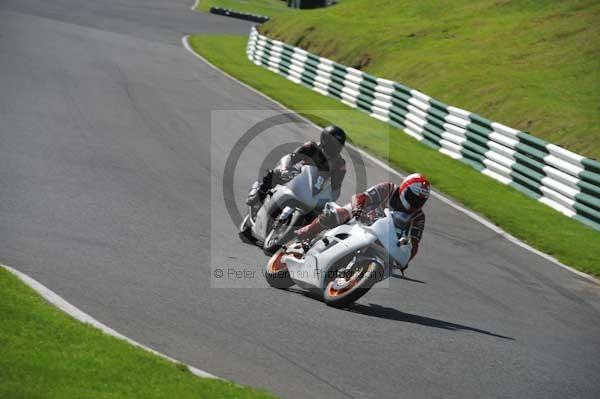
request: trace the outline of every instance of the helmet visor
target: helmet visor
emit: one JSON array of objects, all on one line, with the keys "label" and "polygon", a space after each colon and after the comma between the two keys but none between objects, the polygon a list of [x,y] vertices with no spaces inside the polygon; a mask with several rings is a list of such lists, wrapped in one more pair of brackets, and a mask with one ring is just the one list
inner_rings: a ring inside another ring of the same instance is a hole
[{"label": "helmet visor", "polygon": [[409,188],[407,188],[404,192],[404,197],[406,201],[413,209],[419,209],[424,205],[427,200],[428,196],[421,196],[417,195]]}]

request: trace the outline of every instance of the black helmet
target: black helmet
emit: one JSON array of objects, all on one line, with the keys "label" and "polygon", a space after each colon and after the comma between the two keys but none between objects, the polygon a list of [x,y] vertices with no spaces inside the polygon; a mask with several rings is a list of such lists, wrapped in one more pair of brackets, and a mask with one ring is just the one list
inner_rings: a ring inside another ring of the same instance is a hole
[{"label": "black helmet", "polygon": [[340,153],[345,143],[346,139],[346,134],[342,128],[332,125],[324,128],[321,133],[320,141],[321,147],[323,151],[328,158],[333,158],[337,157]]}]

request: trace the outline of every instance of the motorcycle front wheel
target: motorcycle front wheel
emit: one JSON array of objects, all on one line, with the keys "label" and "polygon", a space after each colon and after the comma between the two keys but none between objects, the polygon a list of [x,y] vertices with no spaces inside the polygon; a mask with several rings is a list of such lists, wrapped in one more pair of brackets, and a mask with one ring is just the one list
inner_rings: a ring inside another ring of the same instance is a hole
[{"label": "motorcycle front wheel", "polygon": [[323,298],[325,303],[330,306],[338,308],[344,307],[356,301],[365,294],[378,282],[382,280],[384,272],[383,267],[377,263],[369,260],[365,260],[348,270],[343,271],[341,276],[338,276],[327,284],[323,293]]},{"label": "motorcycle front wheel", "polygon": [[285,289],[290,287],[295,284],[291,278],[286,264],[281,261],[281,258],[285,255],[285,250],[282,248],[275,252],[276,253],[272,256],[267,264],[265,272],[265,278],[268,284],[272,287],[280,289]]},{"label": "motorcycle front wheel", "polygon": [[263,252],[267,255],[272,255],[280,248],[282,244],[288,241],[293,235],[293,229],[298,220],[298,216],[295,212],[291,217],[284,220],[276,219],[273,223],[270,233],[267,236],[263,245]]}]

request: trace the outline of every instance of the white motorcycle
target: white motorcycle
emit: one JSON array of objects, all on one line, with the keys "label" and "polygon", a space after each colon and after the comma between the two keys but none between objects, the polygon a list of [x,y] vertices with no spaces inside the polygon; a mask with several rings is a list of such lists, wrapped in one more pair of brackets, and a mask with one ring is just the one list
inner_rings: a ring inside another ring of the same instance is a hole
[{"label": "white motorcycle", "polygon": [[[319,293],[326,304],[335,307],[343,307],[357,300],[377,283],[391,276],[394,266],[405,267],[410,259],[411,249],[409,216],[405,213],[392,211],[386,208],[383,215],[372,223],[359,219],[353,219],[346,224],[333,228],[308,244],[296,240],[285,245],[271,257],[266,267],[265,276],[270,286],[277,288],[288,288],[296,284],[303,289]],[[338,207],[333,203],[328,203],[328,207]]]},{"label": "white motorcycle", "polygon": [[241,239],[246,242],[250,242],[262,246],[264,252],[270,255],[293,237],[295,228],[309,223],[316,217],[327,203],[333,199],[333,195],[330,178],[313,165],[297,165],[291,168],[288,182],[276,186],[268,192],[261,206],[250,206],[248,212],[240,226],[239,234]]}]

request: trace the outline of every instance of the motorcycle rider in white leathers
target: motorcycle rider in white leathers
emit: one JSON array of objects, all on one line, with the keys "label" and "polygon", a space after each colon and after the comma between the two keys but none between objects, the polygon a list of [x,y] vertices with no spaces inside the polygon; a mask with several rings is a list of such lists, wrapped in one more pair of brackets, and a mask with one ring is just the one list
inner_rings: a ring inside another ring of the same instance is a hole
[{"label": "motorcycle rider in white leathers", "polygon": [[[308,240],[314,237],[319,233],[345,223],[354,217],[365,217],[372,222],[382,216],[385,208],[402,213],[410,234],[412,247],[410,260],[416,256],[425,225],[425,215],[422,209],[430,194],[430,185],[428,179],[423,175],[416,173],[406,177],[400,185],[389,182],[382,182],[370,188],[366,191],[354,195],[350,203],[340,207],[332,208],[327,208],[310,224],[296,231],[297,237],[302,240]],[[407,266],[401,269],[403,273]]]}]

